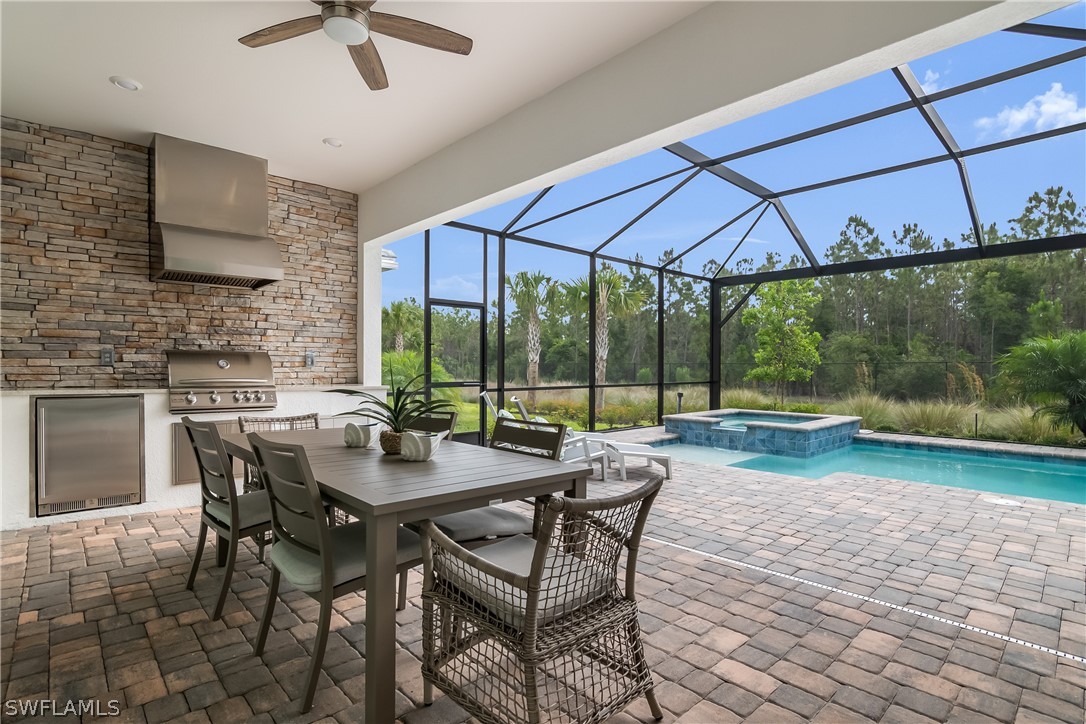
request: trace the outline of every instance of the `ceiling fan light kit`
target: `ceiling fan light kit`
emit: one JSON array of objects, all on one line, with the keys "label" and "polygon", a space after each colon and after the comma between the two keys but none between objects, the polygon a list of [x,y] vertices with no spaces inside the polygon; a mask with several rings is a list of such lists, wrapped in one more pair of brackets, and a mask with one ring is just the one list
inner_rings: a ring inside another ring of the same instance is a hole
[{"label": "ceiling fan light kit", "polygon": [[256,48],[301,36],[323,28],[326,35],[338,43],[345,45],[358,72],[371,90],[388,88],[388,81],[382,61],[371,36],[371,32],[388,36],[410,43],[461,55],[468,55],[472,48],[472,39],[452,31],[410,18],[369,11],[376,0],[310,0],[321,7],[320,14],[287,21],[262,29],[239,38],[239,42],[249,47]]},{"label": "ceiling fan light kit", "polygon": [[369,14],[348,5],[338,4],[326,4],[321,11],[322,26],[326,35],[338,43],[345,45],[361,45],[369,39],[370,27]]}]

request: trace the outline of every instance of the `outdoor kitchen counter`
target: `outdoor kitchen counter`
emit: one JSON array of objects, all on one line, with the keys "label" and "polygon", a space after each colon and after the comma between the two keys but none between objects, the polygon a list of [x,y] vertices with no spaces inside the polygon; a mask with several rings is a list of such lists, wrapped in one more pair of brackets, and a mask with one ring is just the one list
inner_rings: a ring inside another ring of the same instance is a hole
[{"label": "outdoor kitchen counter", "polygon": [[[3,463],[0,472],[1,529],[7,529],[146,512],[165,509],[191,507],[199,502],[198,484],[174,485],[171,424],[180,422],[182,415],[169,413],[168,390],[164,388],[74,388],[0,390],[0,416],[3,432],[0,447]],[[144,395],[144,413],[145,495],[144,504],[77,512],[38,518],[31,511],[31,459],[32,424],[30,401],[35,396],[86,395],[119,395],[136,393]],[[327,392],[332,386],[299,386],[278,386],[279,405],[274,409],[250,413],[256,415],[279,416],[317,412],[324,418],[355,409],[359,399]],[[238,412],[194,413],[195,420],[235,420]],[[380,393],[385,388],[359,385],[335,385]],[[332,425],[341,426],[352,418],[328,419]]]}]

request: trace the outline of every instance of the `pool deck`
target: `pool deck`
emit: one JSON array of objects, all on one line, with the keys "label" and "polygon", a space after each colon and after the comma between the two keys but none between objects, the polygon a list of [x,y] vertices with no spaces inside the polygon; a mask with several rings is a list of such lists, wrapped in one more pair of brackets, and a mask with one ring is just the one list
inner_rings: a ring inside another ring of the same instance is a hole
[{"label": "pool deck", "polygon": [[[1083,721],[1086,698],[1086,507],[1020,497],[1018,507],[992,503],[992,494],[840,473],[817,481],[675,460],[673,479],[665,484],[648,521],[637,581],[645,643],[666,722],[774,722]],[[183,589],[199,519],[195,508],[2,532],[2,698],[118,698],[122,721],[359,721],[364,707],[364,595],[339,598],[314,711],[299,718],[296,703],[315,630],[316,604],[298,591],[284,594],[263,661],[252,655],[251,644],[264,602],[268,572],[248,546],[242,553],[223,622],[207,620],[221,578],[209,555],[192,593]],[[398,715],[406,724],[460,723],[469,717],[439,693],[433,707],[422,708],[418,655],[421,647],[420,575],[410,577],[408,609],[398,617]],[[590,482],[592,496],[630,490],[645,473],[633,467],[630,482]],[[616,724],[651,721],[643,699],[612,719]]]}]

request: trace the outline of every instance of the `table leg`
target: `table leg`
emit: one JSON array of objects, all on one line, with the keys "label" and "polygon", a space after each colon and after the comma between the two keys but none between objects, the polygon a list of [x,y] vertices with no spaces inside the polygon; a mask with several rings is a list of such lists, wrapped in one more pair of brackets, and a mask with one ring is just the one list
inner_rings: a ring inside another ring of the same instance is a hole
[{"label": "table leg", "polygon": [[396,633],[395,624],[397,523],[394,516],[380,516],[367,519],[366,642],[366,722],[391,722],[395,720],[396,655]]},{"label": "table leg", "polygon": [[583,498],[587,498],[587,477],[585,476],[574,479],[573,486],[565,491],[566,497]]}]

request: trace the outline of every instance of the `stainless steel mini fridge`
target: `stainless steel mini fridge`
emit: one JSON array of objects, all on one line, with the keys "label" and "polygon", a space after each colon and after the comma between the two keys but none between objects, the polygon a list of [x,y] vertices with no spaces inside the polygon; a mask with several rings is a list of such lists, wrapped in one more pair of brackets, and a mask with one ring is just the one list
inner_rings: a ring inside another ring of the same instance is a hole
[{"label": "stainless steel mini fridge", "polygon": [[117,395],[41,396],[34,398],[34,449],[31,456],[34,474],[36,514],[40,516],[83,510],[142,503],[144,485],[143,396],[139,394]]}]

